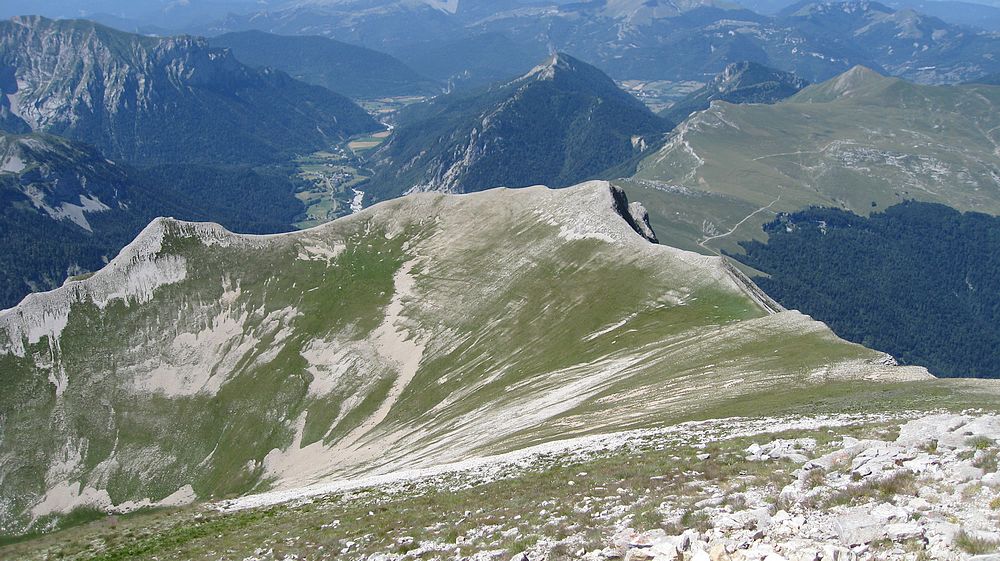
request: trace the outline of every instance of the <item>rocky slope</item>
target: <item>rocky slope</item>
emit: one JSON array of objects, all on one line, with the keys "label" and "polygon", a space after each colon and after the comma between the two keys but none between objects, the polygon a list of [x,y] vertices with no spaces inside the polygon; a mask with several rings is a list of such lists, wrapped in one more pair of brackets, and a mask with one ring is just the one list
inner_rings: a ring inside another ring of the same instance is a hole
[{"label": "rocky slope", "polygon": [[158,38],[128,34],[82,20],[50,20],[39,17],[20,17],[0,23],[0,96],[6,99],[0,111],[0,124],[12,132],[34,131],[52,133],[92,144],[113,159],[148,162],[258,163],[276,161],[298,152],[319,150],[352,134],[377,130],[382,127],[351,101],[326,89],[297,82],[284,73],[268,70],[254,70],[236,61],[228,51],[211,48],[205,40],[185,36]]},{"label": "rocky slope", "polygon": [[137,561],[170,558],[197,560],[232,559],[262,561],[332,557],[355,561],[442,560],[446,559],[538,561],[562,559],[691,561],[992,560],[1000,544],[996,531],[998,429],[996,385],[965,388],[993,401],[988,410],[961,414],[899,410],[898,394],[885,412],[740,417],[690,422],[656,428],[576,438],[425,470],[411,470],[369,478],[337,481],[321,486],[253,496],[179,511],[105,521],[0,550],[0,554],[26,560],[128,555]]},{"label": "rocky slope", "polygon": [[[305,485],[336,476],[369,475],[435,465],[585,433],[605,432],[695,415],[745,396],[797,388],[803,401],[815,387],[850,389],[852,379],[875,384],[927,378],[925,371],[888,366],[884,355],[838,340],[822,325],[794,312],[773,313],[748,295],[745,279],[733,276],[719,260],[652,244],[641,235],[644,214],[604,182],[564,189],[497,190],[459,197],[425,193],[382,204],[313,230],[273,236],[238,236],[213,225],[157,220],[98,274],[48,293],[35,294],[0,315],[0,370],[3,374],[0,521],[4,534],[53,527],[68,511],[84,506],[118,510]],[[797,402],[788,394],[783,408]]]},{"label": "rocky slope", "polygon": [[692,113],[709,108],[713,101],[723,101],[736,104],[745,103],[775,103],[793,95],[808,85],[808,82],[790,73],[776,70],[751,62],[731,63],[718,75],[702,88],[681,99],[659,114],[674,122],[681,122]]},{"label": "rocky slope", "polygon": [[412,191],[471,192],[500,186],[521,187],[543,183],[557,188],[588,179],[638,154],[670,127],[668,123],[652,114],[642,103],[617,87],[611,79],[591,66],[565,54],[557,54],[518,79],[479,92],[440,97],[403,115],[391,138],[371,157],[376,172],[369,185],[377,200]]}]

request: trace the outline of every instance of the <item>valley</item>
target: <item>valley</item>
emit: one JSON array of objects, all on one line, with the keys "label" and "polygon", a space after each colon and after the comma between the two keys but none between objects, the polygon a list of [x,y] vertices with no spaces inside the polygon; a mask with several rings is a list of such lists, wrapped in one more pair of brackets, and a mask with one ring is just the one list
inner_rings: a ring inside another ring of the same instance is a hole
[{"label": "valley", "polygon": [[1000,130],[1000,43],[993,6],[955,2],[639,0],[135,0],[41,0],[30,6],[0,23],[0,523],[0,561],[25,561],[995,561],[1000,553]]}]

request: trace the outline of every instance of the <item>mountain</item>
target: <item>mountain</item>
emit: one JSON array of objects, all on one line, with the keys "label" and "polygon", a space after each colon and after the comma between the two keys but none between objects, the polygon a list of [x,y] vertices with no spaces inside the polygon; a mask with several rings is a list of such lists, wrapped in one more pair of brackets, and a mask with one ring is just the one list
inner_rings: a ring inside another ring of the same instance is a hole
[{"label": "mountain", "polygon": [[355,99],[420,94],[432,94],[441,90],[434,83],[418,74],[398,59],[383,53],[318,36],[283,36],[257,31],[247,31],[226,34],[208,39],[211,46],[229,48],[238,60],[253,67],[267,66],[286,72],[296,79],[326,88]]},{"label": "mountain", "polygon": [[[625,0],[606,0],[585,2],[490,3],[458,3],[453,10],[436,8],[423,2],[383,2],[363,10],[354,3],[300,3],[247,16],[233,17],[211,27],[213,34],[254,27],[277,33],[322,35],[388,52],[427,73],[405,55],[414,46],[426,52],[476,36],[505,37],[522,51],[569,52],[592,63],[617,80],[703,81],[723,71],[729,63],[750,61],[791,73],[813,82],[826,80],[859,64],[920,83],[955,83],[1000,70],[1000,60],[994,59],[1000,40],[995,34],[921,14],[908,7],[897,10],[869,0],[838,2],[799,2],[774,15],[762,15],[728,2],[704,1],[678,2]],[[453,76],[478,67],[475,58],[470,57],[448,74]],[[450,58],[456,63],[463,60],[460,52]],[[504,50],[515,58],[516,50]]]},{"label": "mountain", "polygon": [[508,11],[469,26],[477,30],[503,33],[521,44],[544,43],[587,59],[618,80],[705,80],[705,76],[718,74],[731,62],[750,61],[795,74],[809,81],[822,81],[860,64],[922,83],[960,82],[997,69],[998,63],[991,54],[997,52],[999,39],[994,34],[956,25],[906,9],[897,10],[869,1],[807,2],[792,5],[775,16],[765,16],[729,5],[691,4],[671,14],[634,18],[622,17],[622,12],[610,13],[599,3],[575,3],[547,9]]},{"label": "mountain", "polygon": [[464,35],[444,40],[435,39],[405,46],[398,51],[398,56],[417,71],[448,85],[449,89],[485,87],[490,84],[525,74],[549,53],[547,46],[530,43],[516,42],[501,33],[486,32],[472,35]]},{"label": "mountain", "polygon": [[[971,2],[951,0],[886,0],[883,4],[895,10],[909,9],[924,15],[939,18],[948,23],[983,29],[993,31],[997,31],[1000,24],[1000,6],[990,5],[986,2]],[[738,2],[741,6],[759,13],[771,15],[778,14],[789,7],[801,3],[787,0],[743,0]]]},{"label": "mountain", "polygon": [[792,212],[812,206],[840,208],[864,215],[910,199],[943,204],[959,210],[1000,214],[1000,136],[1000,118],[994,108],[1000,105],[1000,88],[986,85],[926,86],[887,77],[860,66],[826,82],[810,86],[788,99],[773,105],[741,105],[719,104],[694,115],[676,128],[665,145],[640,163],[632,193],[648,203],[657,230],[670,242],[702,251],[707,247],[739,252],[738,240],[764,239],[760,227],[778,212]]},{"label": "mountain", "polygon": [[125,169],[109,161],[93,148],[48,135],[12,135],[0,133],[0,235],[4,240],[4,251],[0,257],[0,307],[13,306],[32,290],[47,290],[57,287],[69,276],[99,269],[139,232],[150,219],[147,213],[138,211],[142,203],[134,198],[133,185]]},{"label": "mountain", "polygon": [[523,187],[542,183],[558,187],[591,178],[643,151],[647,141],[669,129],[669,124],[652,114],[643,104],[625,92],[599,70],[565,54],[556,55],[518,79],[474,93],[439,97],[400,116],[400,123],[386,143],[372,157],[375,173],[368,187],[378,200],[410,191],[470,192],[498,186]]},{"label": "mountain", "polygon": [[177,504],[268,489],[285,489],[338,477],[420,468],[549,441],[691,417],[780,389],[782,407],[814,403],[819,391],[839,397],[862,384],[868,394],[882,383],[926,379],[926,371],[889,366],[886,356],[835,338],[826,327],[798,313],[779,310],[724,261],[653,244],[642,208],[602,181],[567,189],[495,190],[458,197],[429,192],[389,201],[311,230],[271,236],[235,235],[216,225],[157,219],[100,272],[47,293],[34,294],[0,316],[0,369],[6,389],[0,396],[4,422],[0,427],[0,524],[8,534],[53,528],[66,513]]},{"label": "mountain", "polygon": [[231,14],[250,13],[259,9],[262,3],[255,0],[146,0],[139,2],[128,0],[7,0],[0,7],[0,19],[31,14],[57,19],[87,18],[121,29],[135,30],[140,28],[147,31],[179,32],[205,21],[213,21]]},{"label": "mountain", "polygon": [[[346,0],[342,1],[311,1],[283,3],[271,8],[267,7],[248,14],[233,14],[208,26],[204,32],[211,35],[256,29],[282,35],[318,35],[396,55],[396,48],[434,38],[451,38],[461,33],[463,25],[453,10],[443,9],[435,2],[399,0]],[[459,6],[464,10],[466,2],[460,2]]]},{"label": "mountain", "polygon": [[993,31],[1000,31],[1000,7],[987,5],[983,3],[968,2],[951,0],[890,0],[885,3],[896,10],[908,8],[922,14],[939,18],[945,22]]},{"label": "mountain", "polygon": [[720,100],[735,104],[746,103],[774,103],[793,95],[808,85],[806,81],[790,73],[772,69],[754,62],[742,62],[728,65],[725,70],[714,78],[702,88],[693,92],[659,114],[674,122],[683,121],[692,113],[706,109],[710,106],[712,101]]},{"label": "mountain", "polygon": [[850,37],[850,44],[837,51],[827,51],[831,55],[857,60],[856,64],[864,64],[862,57],[866,57],[872,64],[892,75],[923,83],[960,82],[996,66],[992,55],[996,50],[997,37],[992,34],[946,23],[938,18],[922,15],[910,9],[894,10],[882,4],[866,1],[839,3],[811,2],[807,0],[783,10],[784,21],[794,25],[798,31],[810,37],[812,43],[827,49],[845,42],[845,37]]},{"label": "mountain", "polygon": [[12,307],[30,292],[50,290],[62,285],[66,278],[99,270],[157,216],[168,215],[191,220],[213,220],[243,232],[262,233],[288,231],[305,210],[294,194],[300,187],[289,169],[281,167],[255,169],[193,164],[137,167],[113,162],[93,147],[52,135],[34,133],[17,135],[0,132],[0,233],[5,241],[5,250],[0,257],[0,308]]},{"label": "mountain", "polygon": [[56,134],[91,144],[111,158],[137,162],[251,163],[280,161],[295,153],[319,150],[350,135],[378,130],[382,127],[351,101],[326,89],[296,81],[283,73],[266,69],[254,70],[238,62],[228,51],[211,48],[205,40],[188,37],[155,38],[124,33],[83,20],[58,21],[37,17],[21,17],[0,23],[0,96],[8,99],[10,114],[34,131]]}]

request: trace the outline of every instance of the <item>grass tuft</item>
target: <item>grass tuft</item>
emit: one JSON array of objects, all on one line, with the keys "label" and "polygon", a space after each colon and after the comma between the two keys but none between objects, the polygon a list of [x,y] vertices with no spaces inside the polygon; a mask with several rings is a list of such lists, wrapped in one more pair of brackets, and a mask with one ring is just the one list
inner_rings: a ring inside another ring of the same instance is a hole
[{"label": "grass tuft", "polygon": [[957,535],[955,539],[956,545],[964,552],[974,555],[992,553],[1000,550],[1000,541],[977,537],[967,533],[963,529]]}]

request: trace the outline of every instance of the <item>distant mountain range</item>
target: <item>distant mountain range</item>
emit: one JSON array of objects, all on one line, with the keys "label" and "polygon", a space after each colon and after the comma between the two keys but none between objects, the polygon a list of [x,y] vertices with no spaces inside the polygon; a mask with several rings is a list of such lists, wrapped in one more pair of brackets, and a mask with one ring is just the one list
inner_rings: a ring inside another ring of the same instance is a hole
[{"label": "distant mountain range", "polygon": [[225,50],[211,48],[205,40],[188,37],[154,38],[124,33],[84,20],[54,20],[27,16],[0,23],[0,96],[7,99],[1,119],[12,132],[33,131],[56,134],[94,145],[110,158],[139,162],[257,163],[279,161],[293,154],[318,150],[353,134],[378,130],[383,128],[350,100],[326,89],[297,81],[280,71],[247,68]]},{"label": "distant mountain range", "polygon": [[557,188],[588,179],[642,152],[657,136],[668,131],[672,124],[652,114],[642,103],[625,92],[599,70],[565,54],[557,54],[522,77],[478,92],[442,96],[402,114],[392,136],[372,157],[375,174],[368,186],[377,200],[412,191],[470,192],[499,186],[516,187],[543,184]]},{"label": "distant mountain range", "polygon": [[675,122],[683,121],[693,112],[707,109],[713,101],[717,100],[732,103],[774,103],[793,95],[808,85],[808,82],[790,73],[776,70],[751,62],[741,62],[731,64],[702,88],[688,95],[659,114],[664,117]]},{"label": "distant mountain range", "polygon": [[[318,34],[388,52],[406,60],[405,53],[414,47],[424,50],[484,33],[499,34],[518,47],[505,49],[515,61],[518,50],[555,49],[589,61],[616,79],[703,80],[722,71],[728,63],[750,61],[793,73],[809,81],[822,81],[859,64],[922,83],[958,82],[1000,70],[1000,61],[991,55],[1000,49],[999,37],[906,9],[896,10],[869,0],[842,2],[804,2],[787,7],[777,15],[764,16],[725,2],[646,2],[618,1],[527,5],[503,2],[488,9],[460,2],[453,11],[423,3],[386,3],[378,8],[358,10],[349,3],[302,3],[245,17],[235,16],[212,27],[217,32],[256,28],[287,34]],[[462,60],[462,52],[455,51],[454,60]]]},{"label": "distant mountain range", "polygon": [[318,85],[349,97],[369,99],[388,96],[432,94],[440,92],[441,86],[420,75],[398,59],[386,54],[320,36],[283,36],[257,31],[247,31],[221,35],[208,40],[212,46],[228,48],[238,60],[252,67],[269,67],[286,72],[295,78],[311,84]]}]

